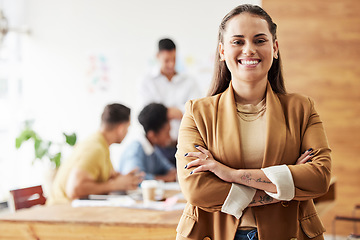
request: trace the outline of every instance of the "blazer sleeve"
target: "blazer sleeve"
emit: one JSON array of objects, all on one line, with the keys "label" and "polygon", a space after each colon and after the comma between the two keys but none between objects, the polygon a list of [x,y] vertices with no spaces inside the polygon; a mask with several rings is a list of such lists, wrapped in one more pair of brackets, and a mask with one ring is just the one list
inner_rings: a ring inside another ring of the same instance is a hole
[{"label": "blazer sleeve", "polygon": [[[205,141],[204,142],[206,131],[206,126],[200,121],[196,121],[194,118],[193,105],[193,101],[187,101],[185,108],[185,112],[180,127],[178,141],[178,147],[176,155],[178,180],[183,193],[186,199],[191,205],[199,207],[205,211],[212,212],[220,211],[226,199],[232,185],[232,184],[224,181],[219,178],[213,173],[207,172],[198,173],[190,175],[190,172],[194,169],[185,169],[185,165],[196,158],[185,157],[184,155],[189,152],[194,152],[199,151],[194,147],[197,145],[204,147],[213,153],[212,149],[209,149]],[[202,133],[199,129],[203,129]]]},{"label": "blazer sleeve", "polygon": [[304,131],[301,144],[301,151],[303,152],[309,148],[313,148],[314,157],[312,158],[312,162],[300,165],[290,165],[288,166],[291,172],[294,182],[295,188],[295,195],[294,200],[298,200],[300,201],[312,199],[320,196],[324,194],[328,191],[331,175],[331,160],[330,151],[322,122],[314,107],[313,101],[309,98],[310,112],[309,117],[304,126]]}]

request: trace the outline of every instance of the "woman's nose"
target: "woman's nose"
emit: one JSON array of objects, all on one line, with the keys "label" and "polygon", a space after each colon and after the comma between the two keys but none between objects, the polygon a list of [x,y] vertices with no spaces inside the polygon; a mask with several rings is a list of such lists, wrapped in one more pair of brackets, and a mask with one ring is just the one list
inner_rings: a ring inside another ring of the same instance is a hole
[{"label": "woman's nose", "polygon": [[250,56],[254,55],[256,51],[253,45],[251,44],[246,44],[245,46],[244,44],[243,50],[243,54],[246,56]]}]

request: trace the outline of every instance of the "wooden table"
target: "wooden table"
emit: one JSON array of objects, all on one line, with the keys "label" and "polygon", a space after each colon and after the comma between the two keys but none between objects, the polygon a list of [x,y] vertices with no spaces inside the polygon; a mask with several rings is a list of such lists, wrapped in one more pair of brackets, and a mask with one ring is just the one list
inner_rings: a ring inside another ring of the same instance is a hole
[{"label": "wooden table", "polygon": [[176,236],[176,227],[182,213],[182,211],[171,211],[167,212],[163,211],[124,208],[118,207],[84,207],[74,208],[69,205],[59,205],[55,206],[41,206],[17,211],[16,213],[0,216],[0,239],[8,239],[45,240],[49,239],[74,240],[82,239],[111,240],[115,239],[126,240],[133,240],[138,239],[147,240],[174,240]]}]

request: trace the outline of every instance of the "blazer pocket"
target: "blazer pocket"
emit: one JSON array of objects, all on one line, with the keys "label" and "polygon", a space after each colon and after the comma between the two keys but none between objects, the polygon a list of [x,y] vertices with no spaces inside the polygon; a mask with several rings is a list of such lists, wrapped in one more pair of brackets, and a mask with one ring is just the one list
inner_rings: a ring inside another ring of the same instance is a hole
[{"label": "blazer pocket", "polygon": [[325,232],[325,229],[321,222],[319,217],[316,212],[314,214],[307,216],[300,220],[300,224],[303,231],[309,238],[314,238],[320,235]]},{"label": "blazer pocket", "polygon": [[178,234],[179,234],[184,237],[188,237],[190,234],[196,222],[196,221],[195,217],[187,214],[183,214],[180,219],[179,223],[176,230]]}]

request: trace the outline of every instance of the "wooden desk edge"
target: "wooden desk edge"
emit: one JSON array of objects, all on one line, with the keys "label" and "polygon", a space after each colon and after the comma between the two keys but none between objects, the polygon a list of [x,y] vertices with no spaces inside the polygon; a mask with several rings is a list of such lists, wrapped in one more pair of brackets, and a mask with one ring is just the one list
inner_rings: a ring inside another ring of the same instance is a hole
[{"label": "wooden desk edge", "polygon": [[177,226],[177,222],[176,224],[167,224],[149,223],[145,224],[141,223],[135,223],[113,222],[104,222],[100,221],[96,222],[76,221],[57,221],[35,220],[29,220],[23,219],[25,220],[11,219],[0,219],[0,223],[9,223],[13,224],[14,223],[18,224],[23,223],[32,224],[30,223],[37,224],[37,223],[44,224],[48,224],[53,225],[60,224],[79,225],[100,226],[98,225],[107,226],[115,226],[122,227],[120,226],[128,227],[132,227],[151,228],[174,228],[174,230]]}]

